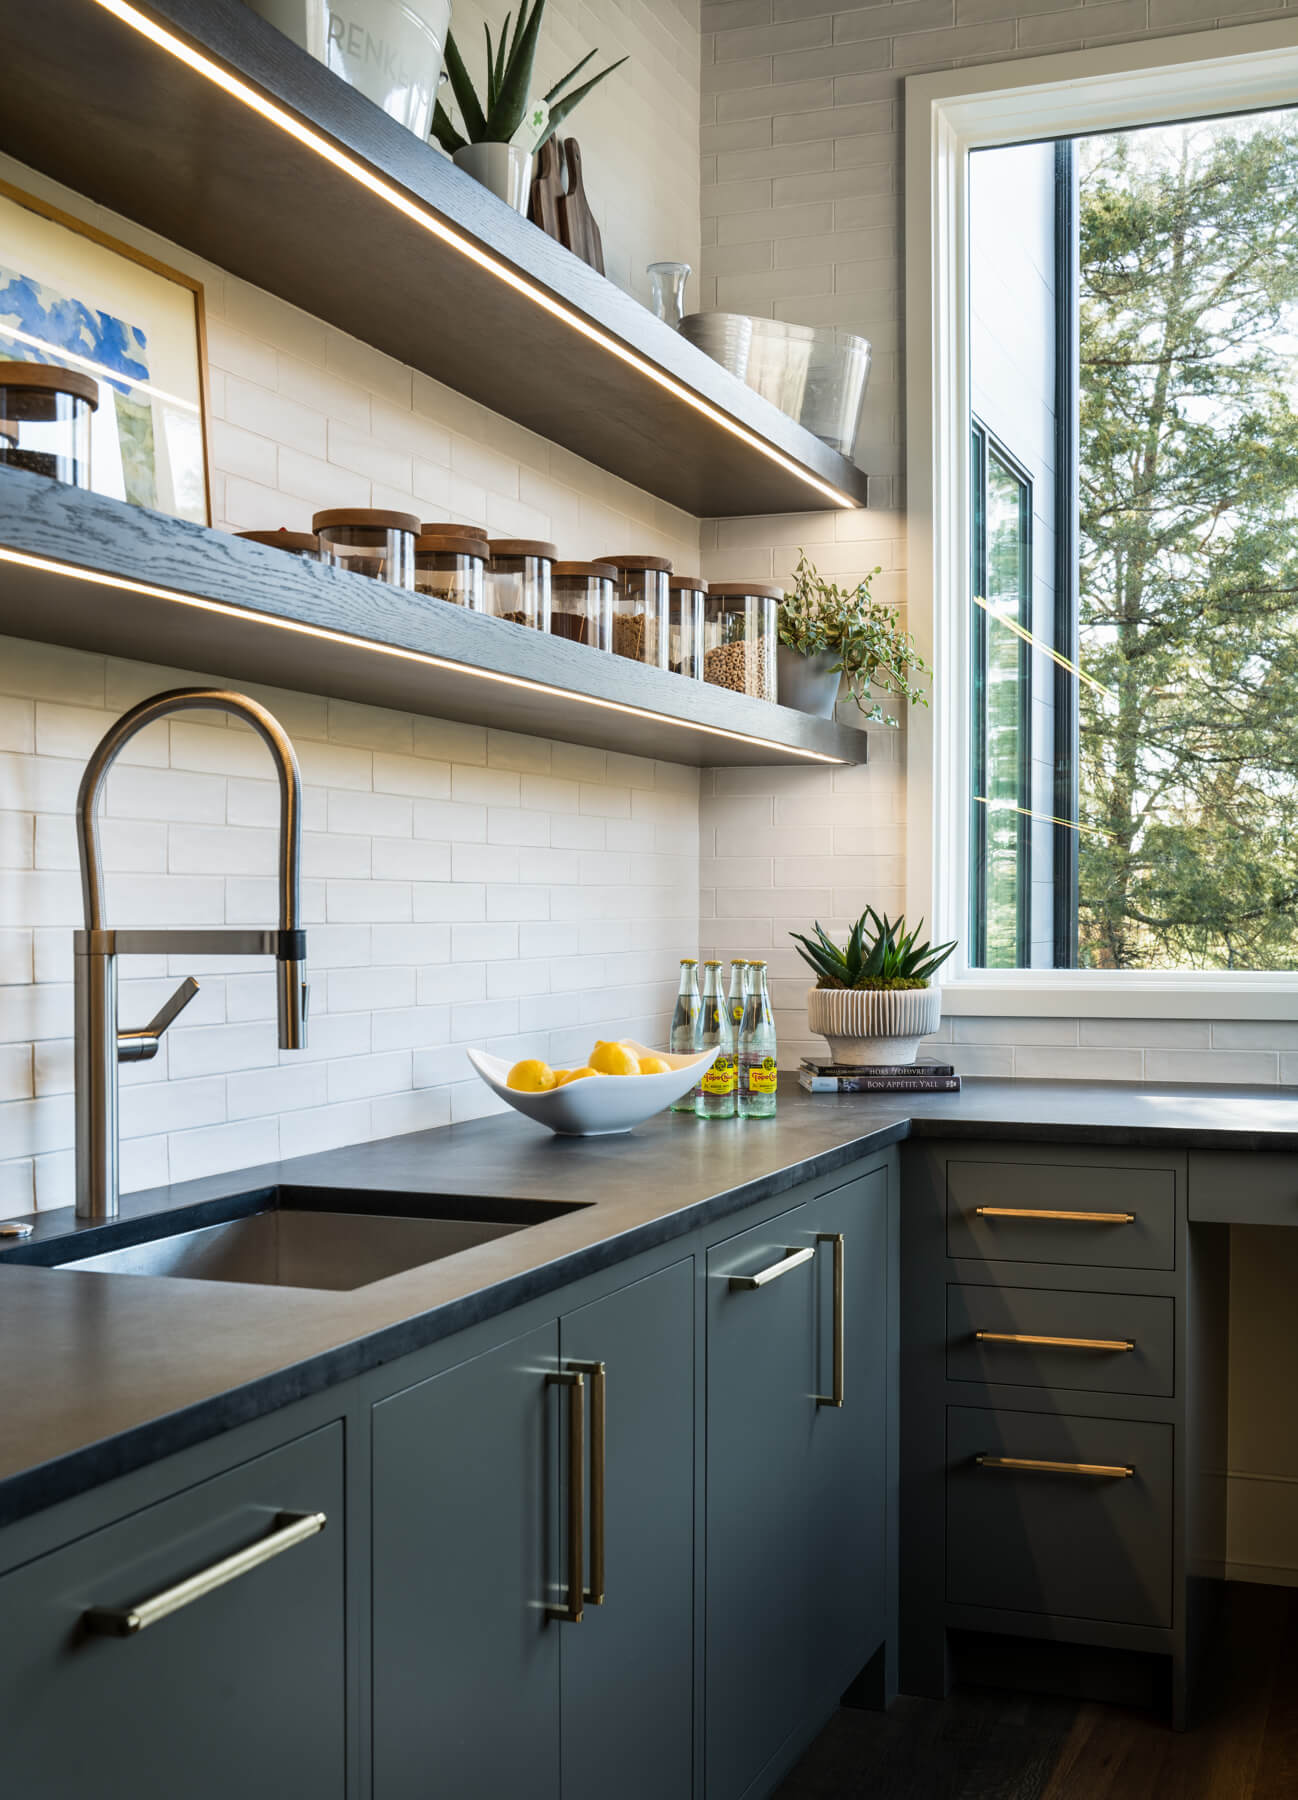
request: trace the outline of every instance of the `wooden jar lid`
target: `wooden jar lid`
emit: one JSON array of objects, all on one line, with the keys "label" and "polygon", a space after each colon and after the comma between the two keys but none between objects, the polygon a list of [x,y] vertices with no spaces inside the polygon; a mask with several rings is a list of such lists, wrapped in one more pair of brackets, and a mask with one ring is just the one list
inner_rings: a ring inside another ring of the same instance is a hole
[{"label": "wooden jar lid", "polygon": [[258,530],[242,531],[235,534],[239,538],[287,551],[298,553],[319,551],[319,543],[315,534],[279,528],[274,530]]},{"label": "wooden jar lid", "polygon": [[485,543],[488,541],[486,527],[451,522],[423,522],[420,527],[420,535],[451,537],[464,537]]},{"label": "wooden jar lid", "polygon": [[415,549],[417,554],[448,554],[476,558],[485,562],[489,553],[487,540],[468,535],[452,534],[444,532],[423,532],[416,540]]},{"label": "wooden jar lid", "polygon": [[493,559],[501,557],[534,557],[554,562],[558,557],[558,547],[553,543],[541,540],[494,539],[490,541],[490,552]]},{"label": "wooden jar lid", "polygon": [[644,554],[601,555],[600,560],[614,565],[618,570],[631,572],[650,571],[670,573],[673,566],[670,559]]},{"label": "wooden jar lid", "polygon": [[332,528],[357,528],[404,532],[416,536],[420,533],[420,521],[416,515],[383,509],[347,508],[335,508],[318,512],[313,516],[312,527],[317,533]]},{"label": "wooden jar lid", "polygon": [[711,597],[757,597],[781,601],[784,597],[784,589],[780,586],[763,582],[741,581],[739,582],[711,583],[708,591]]},{"label": "wooden jar lid", "polygon": [[565,577],[616,580],[618,571],[611,563],[599,561],[567,561],[554,563],[553,575],[557,577]]},{"label": "wooden jar lid", "polygon": [[70,394],[87,402],[93,409],[97,409],[99,402],[99,383],[92,377],[76,370],[20,360],[0,360],[0,390],[21,391],[46,390]]},{"label": "wooden jar lid", "polygon": [[680,591],[689,591],[706,593],[710,590],[708,582],[699,577],[672,574],[669,581],[669,590],[673,592]]}]

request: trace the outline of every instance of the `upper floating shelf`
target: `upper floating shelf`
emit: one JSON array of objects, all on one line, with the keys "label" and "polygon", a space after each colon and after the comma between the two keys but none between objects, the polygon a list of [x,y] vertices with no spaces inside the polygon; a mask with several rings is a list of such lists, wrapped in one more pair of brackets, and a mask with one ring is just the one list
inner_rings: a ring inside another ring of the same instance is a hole
[{"label": "upper floating shelf", "polygon": [[629,297],[389,118],[237,0],[38,0],[0,0],[6,50],[0,61],[0,143],[6,152],[696,516],[750,515],[865,505],[867,476],[745,386]]},{"label": "upper floating shelf", "polygon": [[869,749],[865,732],[598,651],[212,530],[14,470],[0,469],[0,633],[150,662],[692,765],[864,763]]}]

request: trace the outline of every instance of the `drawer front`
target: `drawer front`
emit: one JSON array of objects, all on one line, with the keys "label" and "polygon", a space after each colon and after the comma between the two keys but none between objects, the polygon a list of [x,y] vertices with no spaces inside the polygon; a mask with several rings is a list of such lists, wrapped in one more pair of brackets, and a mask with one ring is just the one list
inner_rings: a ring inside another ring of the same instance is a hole
[{"label": "drawer front", "polygon": [[1167,1397],[1174,1395],[1174,1301],[1170,1298],[965,1284],[947,1287],[947,1373],[950,1380]]},{"label": "drawer front", "polygon": [[[950,1603],[1158,1627],[1170,1627],[1172,1614],[1173,1429],[1171,1425],[968,1408],[948,1408],[947,1596]],[[1054,1470],[1005,1468],[980,1460],[997,1457],[1064,1465]],[[1075,1464],[1134,1471],[1128,1476],[1073,1472]]]},{"label": "drawer front", "polygon": [[1209,1152],[1190,1153],[1188,1184],[1188,1214],[1193,1221],[1257,1224],[1298,1227],[1298,1156],[1265,1151]]},{"label": "drawer front", "polygon": [[1175,1266],[1175,1173],[1167,1169],[964,1161],[952,1158],[946,1165],[948,1254],[953,1257],[1104,1267],[1171,1269]]}]

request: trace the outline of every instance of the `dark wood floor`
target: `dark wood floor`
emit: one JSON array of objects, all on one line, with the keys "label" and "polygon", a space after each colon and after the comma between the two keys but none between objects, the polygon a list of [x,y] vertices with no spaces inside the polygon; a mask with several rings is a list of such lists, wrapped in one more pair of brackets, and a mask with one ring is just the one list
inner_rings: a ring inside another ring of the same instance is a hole
[{"label": "dark wood floor", "polygon": [[1178,1735],[1161,1718],[1137,1710],[975,1689],[958,1692],[945,1702],[903,1698],[886,1714],[840,1710],[779,1791],[776,1800],[1298,1800],[1298,1590],[1235,1586],[1230,1592],[1212,1701],[1194,1730]]}]

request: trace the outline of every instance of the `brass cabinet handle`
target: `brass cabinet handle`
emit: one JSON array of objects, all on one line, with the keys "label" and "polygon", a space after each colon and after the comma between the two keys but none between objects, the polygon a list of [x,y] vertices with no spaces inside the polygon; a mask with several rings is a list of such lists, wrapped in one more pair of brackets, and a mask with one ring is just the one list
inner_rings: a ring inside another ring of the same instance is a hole
[{"label": "brass cabinet handle", "polygon": [[816,1242],[833,1244],[833,1351],[832,1390],[829,1395],[817,1394],[815,1398],[817,1407],[826,1406],[841,1408],[844,1402],[845,1381],[845,1242],[843,1233],[817,1233]]},{"label": "brass cabinet handle", "polygon": [[976,1330],[973,1335],[976,1342],[1112,1352],[1130,1352],[1136,1349],[1135,1341],[1131,1339],[1110,1339],[1007,1333],[982,1330]]},{"label": "brass cabinet handle", "polygon": [[568,1363],[570,1370],[589,1377],[591,1414],[589,1456],[590,1503],[590,1585],[584,1589],[584,1600],[591,1605],[603,1605],[605,1600],[606,1453],[606,1365],[601,1361]]},{"label": "brass cabinet handle", "polygon": [[1036,1472],[1111,1479],[1125,1479],[1135,1476],[1135,1467],[1128,1465],[1109,1465],[1010,1457],[983,1453],[976,1456],[975,1461],[980,1468],[1018,1472]]},{"label": "brass cabinet handle", "polygon": [[747,1291],[760,1288],[811,1260],[815,1254],[814,1246],[799,1248],[788,1248],[778,1261],[751,1275],[729,1277],[729,1287],[731,1291]]},{"label": "brass cabinet handle", "polygon": [[1062,1221],[1102,1224],[1127,1224],[1135,1222],[1136,1215],[1130,1212],[1085,1211],[987,1206],[978,1206],[975,1211],[977,1217]]},{"label": "brass cabinet handle", "polygon": [[548,1605],[546,1609],[546,1617],[562,1622],[581,1623],[583,1616],[584,1582],[584,1375],[570,1368],[563,1371],[546,1373],[546,1384],[568,1388],[569,1405],[567,1520],[568,1558],[567,1601],[563,1606]]},{"label": "brass cabinet handle", "polygon": [[327,1523],[324,1512],[297,1513],[281,1512],[276,1515],[273,1528],[267,1536],[223,1558],[195,1574],[126,1608],[90,1607],[83,1615],[83,1624],[94,1634],[124,1637],[134,1635],[319,1533]]}]

